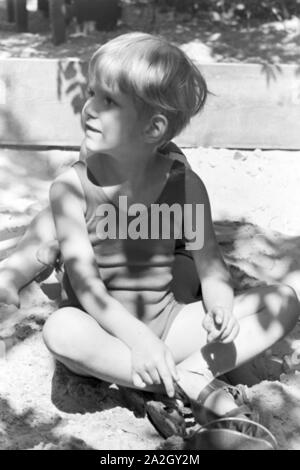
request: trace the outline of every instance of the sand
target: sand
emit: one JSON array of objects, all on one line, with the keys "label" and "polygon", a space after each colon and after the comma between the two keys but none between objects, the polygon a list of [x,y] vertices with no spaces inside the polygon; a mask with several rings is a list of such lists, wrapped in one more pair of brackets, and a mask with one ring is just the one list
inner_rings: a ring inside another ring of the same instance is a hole
[{"label": "sand", "polygon": [[[49,278],[41,279],[25,288],[21,294],[21,309],[15,310],[1,307],[0,376],[0,449],[156,449],[166,445],[141,413],[141,403],[135,402],[134,409],[117,388],[93,379],[83,379],[68,372],[64,367],[55,365],[42,340],[41,331],[43,323],[56,307],[57,293],[57,280],[53,274]],[[300,295],[300,201],[299,194],[300,172],[300,152],[199,149],[184,149],[192,166],[205,182],[210,196],[214,221],[220,245],[231,268],[237,290],[262,283],[285,282],[291,283]],[[55,176],[78,157],[75,152],[51,151],[38,152],[0,149],[0,260],[8,255],[32,218],[47,202],[49,185]],[[269,426],[278,440],[280,449],[300,449],[300,372],[283,369],[282,357],[300,349],[300,324],[291,334],[250,366],[258,382],[248,388],[249,401],[269,420]]]}]

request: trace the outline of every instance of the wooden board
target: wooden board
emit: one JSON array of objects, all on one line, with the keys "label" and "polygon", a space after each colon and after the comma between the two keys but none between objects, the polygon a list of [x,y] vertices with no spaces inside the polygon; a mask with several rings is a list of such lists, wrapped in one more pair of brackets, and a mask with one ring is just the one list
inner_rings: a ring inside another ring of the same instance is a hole
[{"label": "wooden board", "polygon": [[178,139],[178,144],[190,146],[197,145],[217,147],[279,149],[300,149],[300,67],[295,65],[283,65],[278,68],[274,66],[266,66],[254,64],[215,64],[201,67],[207,81],[210,90],[213,94],[209,98],[205,108],[202,113],[193,119],[192,123]]},{"label": "wooden board", "polygon": [[[186,147],[203,146],[241,148],[288,149],[300,149],[300,67],[295,65],[283,65],[279,67],[253,64],[220,64],[201,65],[211,93],[205,109],[193,119],[189,126],[176,140],[178,144]],[[80,122],[80,111],[85,100],[87,64],[76,60],[36,59],[8,59],[0,61],[0,141],[2,145],[32,145],[73,147],[81,144],[83,135]]]}]

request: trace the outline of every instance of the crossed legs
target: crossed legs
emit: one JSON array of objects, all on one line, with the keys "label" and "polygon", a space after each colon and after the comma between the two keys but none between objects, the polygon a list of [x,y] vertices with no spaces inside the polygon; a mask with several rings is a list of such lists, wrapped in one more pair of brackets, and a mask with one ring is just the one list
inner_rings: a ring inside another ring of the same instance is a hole
[{"label": "crossed legs", "polygon": [[[241,365],[274,344],[294,327],[299,314],[299,304],[294,292],[289,286],[272,286],[252,289],[235,298],[234,312],[240,322],[240,333],[232,344],[215,343],[207,344],[205,331],[202,326],[204,311],[202,301],[186,305],[175,319],[165,340],[173,355],[178,368],[181,386],[190,398],[196,399],[202,389],[214,378]],[[131,377],[131,354],[129,348],[118,339],[110,335],[89,315],[75,308],[68,307],[59,310],[52,314],[45,325],[43,334],[46,345],[53,355],[75,373],[93,376],[112,383],[134,388]],[[219,414],[225,414],[233,404],[226,403],[221,396],[219,401],[213,403],[213,411]],[[160,387],[152,385],[145,388],[150,391],[163,391]]]},{"label": "crossed legs", "polygon": [[[299,315],[299,305],[294,291],[289,286],[272,286],[253,289],[235,298],[234,314],[240,319],[240,332],[234,343],[224,345],[220,343],[206,344],[206,335],[202,325],[204,313],[202,302],[198,299],[199,283],[193,261],[185,256],[177,256],[174,268],[173,292],[178,300],[187,304],[176,318],[165,340],[173,354],[182,378],[182,386],[192,398],[213,378],[238,367],[268,348],[293,328]],[[79,310],[72,308],[64,308],[52,314],[45,326],[44,333],[45,342],[51,352],[62,362],[76,373],[93,376],[133,388],[131,380],[130,352],[126,345],[103,330],[92,317]],[[39,247],[55,240],[55,229],[50,210],[48,207],[33,220],[14,253],[0,264],[0,303],[19,303],[18,291],[45,268],[37,257]],[[153,385],[149,390],[157,390]]]}]

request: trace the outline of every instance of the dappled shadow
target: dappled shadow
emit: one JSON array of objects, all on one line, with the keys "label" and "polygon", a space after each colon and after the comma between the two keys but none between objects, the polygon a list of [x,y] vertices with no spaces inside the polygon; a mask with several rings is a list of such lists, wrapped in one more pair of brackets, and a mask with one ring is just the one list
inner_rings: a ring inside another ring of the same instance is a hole
[{"label": "dappled shadow", "polygon": [[[222,343],[209,343],[202,348],[202,353],[210,369],[216,377],[225,374],[229,382],[235,385],[241,383],[251,386],[265,380],[270,380],[279,379],[281,374],[285,371],[286,364],[282,357],[290,355],[298,348],[296,344],[293,345],[295,336],[300,334],[298,325],[295,326],[295,317],[290,317],[290,312],[287,311],[286,299],[282,299],[282,293],[270,287],[261,286],[263,287],[245,291],[249,302],[252,302],[253,307],[248,307],[246,299],[244,304],[246,312],[241,311],[242,305],[239,305],[240,325],[245,324],[243,328],[247,328],[247,319],[244,324],[243,314],[252,316],[254,324],[258,322],[262,331],[257,330],[257,349],[254,344],[254,350],[250,344],[246,348],[248,356],[255,357],[245,364],[236,368],[239,355],[237,351],[235,343],[224,344]],[[274,325],[279,323],[283,331],[288,331],[293,327],[293,331],[277,343],[272,343],[281,336],[274,333]],[[270,348],[266,354],[264,349],[271,345],[271,350]],[[272,305],[272,309],[269,313],[270,303]],[[242,334],[246,334],[245,329]],[[258,306],[256,310],[255,305]]]},{"label": "dappled shadow", "polygon": [[[217,222],[215,226],[219,242],[227,260],[230,264],[237,292],[266,283],[283,282],[288,274],[297,272],[300,257],[299,252],[299,237],[288,237],[276,232],[263,230],[244,219],[236,221],[225,220]],[[101,403],[98,399],[97,392],[99,385],[88,381],[87,386],[88,394],[85,390],[85,383],[77,380],[71,381],[71,386],[66,386],[68,392],[59,397],[58,393],[54,394],[53,402],[59,407],[63,407],[70,412],[84,413],[88,410],[95,411],[116,405],[120,401],[116,393],[112,391],[112,396],[106,395]],[[263,371],[259,379],[270,378],[270,369],[266,366],[269,362],[262,358],[262,365],[265,369],[258,367],[258,372]],[[284,342],[287,353],[292,352],[288,338]],[[23,332],[25,336],[37,328],[29,329],[25,328]],[[279,368],[275,375],[280,376]],[[64,390],[62,385],[60,391]],[[268,324],[263,326],[267,328]]]},{"label": "dappled shadow", "polygon": [[56,360],[54,374],[52,379],[51,396],[52,403],[60,410],[67,413],[78,413],[83,414],[109,410],[116,407],[126,408],[133,412],[136,417],[141,418],[145,417],[145,405],[146,401],[153,398],[153,394],[130,389],[122,386],[117,387],[105,381],[92,377],[86,377],[78,375],[69,370],[65,365]]},{"label": "dappled shadow", "polygon": [[[236,294],[248,291],[253,288],[257,288],[272,284],[287,284],[294,288],[300,299],[300,237],[289,237],[274,231],[268,231],[244,220],[237,221],[221,221],[214,223],[218,241],[230,269]],[[234,383],[242,382],[251,385],[260,381],[278,379],[284,370],[282,359],[284,355],[289,355],[294,352],[293,341],[300,338],[299,325],[292,332],[271,348],[273,354],[262,354],[248,364],[239,372],[230,375]],[[258,317],[262,321],[261,325],[265,329],[269,328],[271,319],[266,322],[266,318]],[[263,301],[267,292],[263,290],[255,295]],[[281,315],[283,323],[285,319],[284,310]]]},{"label": "dappled shadow", "polygon": [[297,389],[299,389],[299,376],[293,375],[287,375],[282,380],[283,383],[275,382],[265,382],[259,386],[255,386],[251,392],[251,403],[254,409],[257,410],[262,417],[268,424],[269,429],[273,432],[277,439],[279,444],[279,448],[292,449],[299,448],[300,438],[300,409]]},{"label": "dappled shadow", "polygon": [[[294,23],[291,21],[284,22],[256,21],[252,21],[247,28],[243,24],[233,23],[215,22],[208,19],[203,15],[188,20],[178,16],[173,25],[174,36],[177,43],[184,44],[194,40],[200,41],[210,48],[212,57],[218,62],[237,62],[260,63],[298,63],[299,54],[300,32],[296,17]],[[166,35],[170,33],[171,24],[165,23]]]},{"label": "dappled shadow", "polygon": [[1,433],[0,439],[1,447],[7,450],[29,450],[34,449],[47,450],[73,450],[80,449],[84,450],[93,449],[82,440],[71,436],[60,436],[56,435],[57,429],[62,421],[61,417],[57,415],[43,420],[37,416],[36,411],[32,408],[20,413],[14,411],[9,402],[9,401],[0,397],[0,407],[1,421],[6,424]]},{"label": "dappled shadow", "polygon": [[[0,232],[0,260],[12,252],[18,240],[25,230],[32,218],[47,204],[49,199],[48,195],[50,184],[58,173],[78,158],[77,152],[59,152],[59,156],[50,152],[43,152],[22,149],[16,150],[6,150],[4,149],[0,151],[0,162],[1,182],[0,195],[1,199],[0,210],[0,215],[2,224],[2,228]],[[37,231],[40,233],[44,230],[40,226]]]},{"label": "dappled shadow", "polygon": [[[23,180],[26,185],[28,193],[37,193],[37,197],[43,190],[43,194],[47,194],[46,186],[46,182],[51,182],[55,175],[49,170],[47,158],[42,154],[36,151],[30,151],[22,149],[18,150],[10,151],[8,158],[3,158],[3,164],[0,159],[1,177],[1,189],[7,189],[17,182],[19,187],[17,192],[20,192],[20,187]],[[3,156],[5,157],[5,154],[3,150]]]},{"label": "dappled shadow", "polygon": [[[287,277],[294,273],[300,273],[300,236],[290,237],[274,231],[262,229],[244,219],[236,221],[219,221],[215,223],[215,227],[218,240],[227,261],[233,266],[244,270],[248,275],[257,279],[264,283],[281,283],[286,281]],[[300,283],[297,290],[296,284],[294,287],[300,294]]]},{"label": "dappled shadow", "polygon": [[88,66],[87,62],[83,62],[75,61],[71,62],[67,61],[59,61],[57,75],[57,94],[60,101],[64,96],[68,96],[73,110],[74,114],[81,114],[83,106],[87,98],[86,94]]},{"label": "dappled shadow", "polygon": [[[24,224],[17,227],[13,227],[12,229],[8,231],[7,228],[0,230],[0,261],[8,256],[10,252],[12,252],[15,248],[18,240],[25,232],[28,224]],[[9,217],[13,217],[17,218],[19,216],[23,216],[23,211],[15,210],[8,209],[7,214]],[[5,214],[6,211],[0,210],[0,214]],[[2,245],[4,241],[5,246]]]},{"label": "dappled shadow", "polygon": [[[24,312],[21,310],[6,309],[0,306],[0,314],[1,318],[0,329],[1,353],[1,357],[5,357],[13,348],[34,335],[41,333],[44,324],[46,320],[46,314],[30,313],[24,316]],[[31,313],[34,309],[34,308],[31,309]]]},{"label": "dappled shadow", "polygon": [[[176,12],[169,8],[163,10],[158,8],[155,15],[155,20],[136,17],[132,14],[124,12],[123,23],[118,24],[113,31],[94,31],[87,36],[74,37],[71,24],[69,28],[67,42],[56,47],[52,44],[48,21],[39,13],[29,14],[29,29],[32,33],[17,34],[12,31],[13,28],[2,21],[0,36],[1,52],[7,57],[54,57],[58,58],[77,57],[85,62],[97,48],[111,38],[123,33],[134,30],[146,30],[163,35],[168,39],[178,44],[197,43],[209,49],[209,56],[213,61],[220,62],[277,63],[299,63],[299,52],[300,34],[297,30],[297,17],[290,20],[273,22],[274,18],[267,18],[263,21],[252,20],[246,24],[242,22],[231,22],[215,21],[201,9],[194,13]],[[207,54],[203,57],[200,50],[199,62],[207,60]]]},{"label": "dappled shadow", "polygon": [[206,42],[211,48],[214,55],[221,55],[224,62],[233,61],[253,63],[297,63],[299,51],[295,39],[294,35],[289,34],[284,28],[279,30],[271,24],[257,24],[248,30],[237,26],[225,25],[219,25],[214,27],[215,31],[205,37]]},{"label": "dappled shadow", "polygon": [[4,71],[0,75],[0,90],[1,94],[0,101],[0,141],[8,141],[12,139],[16,142],[22,141],[26,132],[24,124],[20,119],[16,117],[13,106],[9,105],[7,97],[11,95],[13,87],[13,77],[12,77]]},{"label": "dappled shadow", "polygon": [[[260,423],[270,430],[277,440],[279,450],[299,449],[300,441],[300,416],[299,391],[300,382],[299,375],[290,375],[282,376],[282,383],[278,382],[265,381],[249,389],[247,393],[249,400],[249,404],[253,410],[254,414],[258,414]],[[157,449],[164,450],[176,450],[198,449],[196,441],[190,443],[194,447],[189,447],[189,443],[178,436],[175,436],[162,442]]]},{"label": "dappled shadow", "polygon": [[266,63],[262,63],[261,66],[261,74],[265,75],[267,86],[269,86],[272,82],[277,81],[282,73],[282,67],[279,66],[281,65],[276,64]]},{"label": "dappled shadow", "polygon": [[[58,409],[67,413],[90,413],[107,410],[120,406],[125,406],[134,411],[137,417],[136,397],[134,395],[130,405],[127,398],[115,389],[110,389],[109,385],[96,379],[79,377],[62,366],[60,370],[56,369],[52,382],[52,402]],[[280,402],[275,407],[266,400],[267,394],[261,399],[254,398],[254,407],[259,410],[261,415],[270,414],[269,428],[274,433],[278,440],[281,448],[287,448],[293,440],[299,439],[299,414],[298,405],[294,399],[290,397],[290,393],[285,395],[286,391],[278,384],[274,384],[271,392],[281,395]],[[85,442],[71,438],[58,441],[54,432],[55,427],[60,422],[52,421],[42,426],[32,426],[33,414],[18,415],[19,425],[15,423],[14,416],[9,415],[6,419],[12,419],[12,425],[10,424],[13,434],[9,443],[9,448],[29,448],[37,446],[41,448],[85,448]],[[242,246],[247,245],[255,233],[259,233],[259,228],[250,224],[241,221],[234,223],[227,221],[216,224],[218,236],[222,247],[226,249],[226,253],[234,260],[238,273],[236,280],[237,284],[241,283],[237,279],[242,277],[246,279],[244,287],[253,287],[254,277],[249,277],[239,266],[239,252],[241,256],[241,245],[237,242],[241,240]],[[256,364],[260,374],[265,367],[265,372],[261,374],[260,380],[270,379],[270,371],[268,363],[265,358],[261,358],[263,367]],[[20,434],[25,425],[28,436],[24,443],[20,444]],[[175,447],[170,442],[163,444],[172,446],[166,448],[180,448],[177,440]],[[282,421],[282,416],[287,416],[285,424],[278,420],[278,415]],[[293,421],[285,428],[291,415]],[[283,425],[278,429],[278,422]],[[290,346],[287,341],[286,347]],[[271,388],[273,384],[268,383]]]},{"label": "dappled shadow", "polygon": [[52,380],[51,399],[53,404],[60,410],[69,413],[81,413],[81,414],[107,410],[120,405],[118,390],[108,388],[111,385],[101,380],[91,377],[85,377],[77,375],[70,371],[61,363],[56,360],[54,374]]},{"label": "dappled shadow", "polygon": [[[39,57],[74,57],[79,55],[85,59],[91,55],[95,49],[102,43],[106,42],[107,38],[119,33],[108,31],[92,31],[88,36],[82,35],[75,35],[76,31],[76,22],[69,22],[66,27],[67,29],[67,41],[59,46],[53,45],[49,19],[44,16],[40,11],[28,12],[28,33],[17,33],[15,24],[9,24],[6,20],[6,13],[0,4],[0,33],[1,55],[5,57]],[[101,20],[103,19],[103,14]]]}]

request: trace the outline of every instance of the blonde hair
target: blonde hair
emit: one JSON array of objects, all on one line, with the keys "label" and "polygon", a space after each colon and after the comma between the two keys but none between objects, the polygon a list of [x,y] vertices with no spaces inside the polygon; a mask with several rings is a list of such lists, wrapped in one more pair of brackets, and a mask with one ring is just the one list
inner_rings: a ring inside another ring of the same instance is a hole
[{"label": "blonde hair", "polygon": [[168,141],[181,132],[195,114],[199,112],[204,105],[207,95],[207,85],[200,71],[184,52],[161,37],[143,33],[129,33],[117,37],[106,43],[95,52],[90,61],[89,72],[90,80],[101,81],[111,88],[116,88],[123,93],[130,95],[140,111],[147,114],[159,112],[168,119],[168,128],[164,140]]}]

